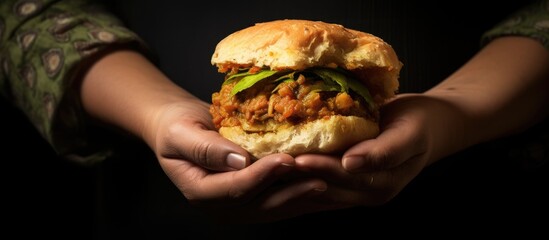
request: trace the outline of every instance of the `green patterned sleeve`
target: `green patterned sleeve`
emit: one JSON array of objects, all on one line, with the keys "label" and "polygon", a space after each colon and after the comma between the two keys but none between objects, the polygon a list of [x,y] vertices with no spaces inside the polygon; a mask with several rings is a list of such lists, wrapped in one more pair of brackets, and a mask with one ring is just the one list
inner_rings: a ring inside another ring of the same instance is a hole
[{"label": "green patterned sleeve", "polygon": [[538,0],[511,15],[493,28],[483,34],[481,41],[481,45],[485,45],[492,40],[498,37],[512,35],[523,36],[530,37],[539,41],[547,49],[549,49],[549,0]]},{"label": "green patterned sleeve", "polygon": [[90,1],[84,0],[49,1],[45,0],[1,0],[0,7],[0,89],[3,96],[23,112],[59,155],[82,162],[88,163],[103,160],[108,156],[109,151],[97,145],[92,144],[86,131],[86,120],[81,106],[78,89],[78,72],[97,54],[111,46],[140,46],[140,49],[146,49],[139,37],[131,31],[124,27],[118,19]]}]

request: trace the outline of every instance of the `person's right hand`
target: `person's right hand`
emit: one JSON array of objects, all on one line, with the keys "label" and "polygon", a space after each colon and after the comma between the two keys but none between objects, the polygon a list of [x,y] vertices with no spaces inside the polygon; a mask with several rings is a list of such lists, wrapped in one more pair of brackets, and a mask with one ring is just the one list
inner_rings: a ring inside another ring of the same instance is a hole
[{"label": "person's right hand", "polygon": [[293,157],[285,154],[277,154],[268,156],[258,160],[251,164],[247,152],[232,142],[224,138],[215,131],[208,109],[209,105],[194,97],[190,97],[184,101],[160,108],[152,119],[149,136],[153,139],[148,142],[155,142],[150,144],[157,157],[160,164],[167,175],[193,206],[205,211],[219,221],[232,223],[251,222],[262,222],[288,218],[317,210],[318,209],[304,207],[310,197],[323,192],[326,188],[325,182],[314,178],[286,180],[288,175],[295,173],[295,162]]},{"label": "person's right hand", "polygon": [[282,154],[270,156],[260,159],[252,164],[248,153],[242,148],[221,136],[214,128],[209,111],[209,105],[181,88],[170,80],[143,56],[134,51],[116,50],[108,52],[94,63],[86,74],[82,84],[82,99],[85,110],[93,117],[111,125],[117,126],[143,140],[153,151],[166,174],[192,204],[208,212],[219,221],[238,222],[247,222],[268,221],[290,217],[315,210],[301,207],[311,194],[319,193],[326,189],[325,181],[313,178],[289,181],[280,181],[294,171],[295,162],[292,157]]}]

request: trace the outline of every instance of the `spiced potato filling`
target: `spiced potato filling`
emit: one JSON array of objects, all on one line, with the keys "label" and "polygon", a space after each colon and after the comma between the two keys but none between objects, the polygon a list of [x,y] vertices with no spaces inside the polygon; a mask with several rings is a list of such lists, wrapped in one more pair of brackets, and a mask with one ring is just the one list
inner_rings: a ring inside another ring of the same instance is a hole
[{"label": "spiced potato filling", "polygon": [[349,73],[333,68],[318,68],[302,71],[275,71],[253,68],[239,71],[232,71],[227,75],[226,79],[219,92],[213,93],[211,111],[213,122],[217,128],[224,127],[242,126],[245,131],[256,132],[272,131],[285,125],[293,125],[316,120],[334,115],[353,116],[368,118],[374,121],[378,119],[378,111],[372,102],[368,90],[353,79]]}]

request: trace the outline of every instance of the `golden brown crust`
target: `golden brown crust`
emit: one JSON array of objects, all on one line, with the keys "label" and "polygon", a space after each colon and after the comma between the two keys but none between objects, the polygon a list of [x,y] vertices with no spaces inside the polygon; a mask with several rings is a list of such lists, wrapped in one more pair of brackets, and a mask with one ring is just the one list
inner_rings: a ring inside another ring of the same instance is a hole
[{"label": "golden brown crust", "polygon": [[304,153],[332,153],[343,150],[348,147],[360,141],[373,138],[377,136],[379,132],[379,128],[377,123],[367,119],[353,116],[333,116],[326,119],[320,119],[306,124],[296,125],[289,127],[281,128],[274,132],[258,133],[249,133],[244,131],[240,126],[232,127],[223,127],[219,129],[220,134],[226,138],[240,145],[256,158],[260,158],[269,154],[276,153],[286,153],[295,156]]},{"label": "golden brown crust", "polygon": [[316,21],[287,19],[261,23],[236,32],[219,42],[211,59],[212,64],[220,65],[232,63],[262,67],[269,67],[273,69],[292,69],[301,70],[309,67],[328,66],[336,65],[350,70],[371,67],[381,67],[391,69],[400,69],[402,65],[392,47],[380,38],[371,34],[346,28],[340,25]]}]

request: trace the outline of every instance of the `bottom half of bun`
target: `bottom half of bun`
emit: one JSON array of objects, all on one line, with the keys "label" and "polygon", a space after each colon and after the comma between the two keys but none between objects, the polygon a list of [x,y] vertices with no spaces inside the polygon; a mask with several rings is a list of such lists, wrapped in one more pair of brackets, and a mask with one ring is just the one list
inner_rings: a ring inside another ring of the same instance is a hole
[{"label": "bottom half of bun", "polygon": [[378,123],[368,119],[354,116],[343,116],[335,115],[328,118],[320,119],[304,124],[294,125],[278,129],[272,132],[258,133],[244,131],[241,126],[229,127],[221,127],[218,132],[226,138],[238,144],[245,149],[256,158],[260,158],[273,153],[286,153],[294,156],[305,153],[334,153],[343,150],[360,141],[376,137],[379,133],[379,127]]}]

